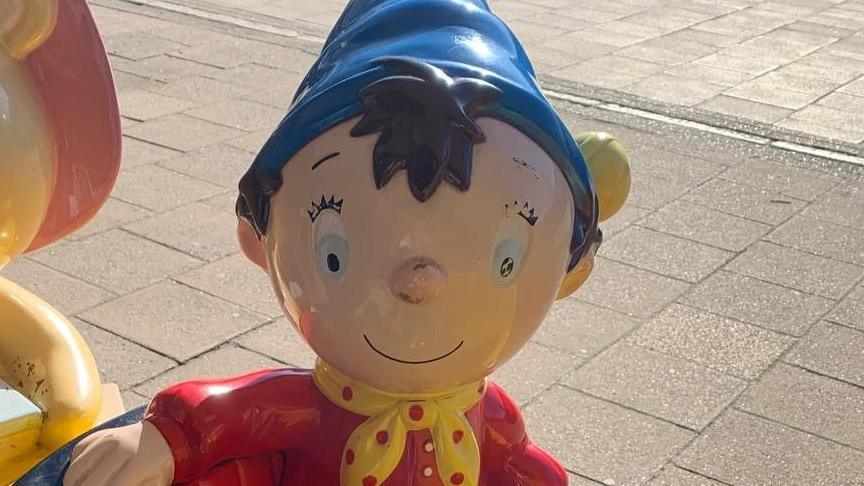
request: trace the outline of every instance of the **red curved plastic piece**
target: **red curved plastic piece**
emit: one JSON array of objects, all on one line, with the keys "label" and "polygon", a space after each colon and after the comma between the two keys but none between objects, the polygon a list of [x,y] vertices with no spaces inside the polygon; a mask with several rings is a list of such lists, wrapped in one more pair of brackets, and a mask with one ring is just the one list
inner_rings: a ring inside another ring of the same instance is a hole
[{"label": "red curved plastic piece", "polygon": [[26,251],[33,251],[58,240],[86,224],[97,212],[109,195],[118,174],[121,154],[121,126],[113,79],[106,52],[94,21],[85,0],[63,0],[58,3],[58,20],[54,30],[46,42],[22,61],[33,83],[52,133],[55,149],[55,185],[46,216],[36,236]]}]

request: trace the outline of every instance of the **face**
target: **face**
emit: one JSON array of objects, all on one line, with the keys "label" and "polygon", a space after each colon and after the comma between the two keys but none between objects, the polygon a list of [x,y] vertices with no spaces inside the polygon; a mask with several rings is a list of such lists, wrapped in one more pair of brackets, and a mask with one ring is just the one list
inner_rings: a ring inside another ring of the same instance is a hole
[{"label": "face", "polygon": [[428,201],[420,203],[409,192],[405,171],[400,171],[380,191],[373,186],[372,153],[378,135],[353,138],[348,133],[357,120],[350,120],[326,132],[301,150],[283,169],[283,185],[272,199],[270,223],[264,242],[270,274],[286,314],[321,358],[344,373],[378,388],[395,392],[426,392],[442,390],[481,379],[519,351],[538,326],[554,300],[566,272],[574,214],[573,201],[566,179],[546,153],[518,130],[500,121],[485,118],[478,121],[488,140],[475,146],[470,189],[463,193],[444,181]]}]

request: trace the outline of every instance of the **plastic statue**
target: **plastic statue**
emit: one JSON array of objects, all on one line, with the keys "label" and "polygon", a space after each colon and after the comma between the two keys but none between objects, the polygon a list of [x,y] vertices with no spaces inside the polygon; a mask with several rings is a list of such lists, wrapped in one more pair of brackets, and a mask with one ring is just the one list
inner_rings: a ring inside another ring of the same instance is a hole
[{"label": "plastic statue", "polygon": [[587,279],[601,236],[597,223],[619,210],[629,191],[629,164],[620,142],[608,134],[591,133],[578,136],[579,146],[539,89],[524,50],[503,22],[491,13],[484,0],[352,0],[337,23],[320,56],[300,86],[291,108],[241,181],[237,208],[241,246],[250,259],[268,271],[285,314],[319,357],[315,370],[265,370],[229,379],[191,381],[163,390],[150,404],[143,422],[91,435],[76,447],[65,485],[139,484],[345,486],[460,485],[565,485],[568,479],[560,464],[529,440],[518,408],[503,390],[485,378],[523,348],[556,298],[566,297]]},{"label": "plastic statue", "polygon": [[[84,0],[0,0],[0,268],[15,258],[52,243],[85,224],[103,204],[118,173],[120,154],[120,123],[113,83],[104,49]],[[63,315],[35,295],[0,276],[0,485],[7,485],[48,453],[90,428],[101,418],[120,411],[119,392],[108,387],[112,395],[104,399],[95,360],[79,334]]]}]

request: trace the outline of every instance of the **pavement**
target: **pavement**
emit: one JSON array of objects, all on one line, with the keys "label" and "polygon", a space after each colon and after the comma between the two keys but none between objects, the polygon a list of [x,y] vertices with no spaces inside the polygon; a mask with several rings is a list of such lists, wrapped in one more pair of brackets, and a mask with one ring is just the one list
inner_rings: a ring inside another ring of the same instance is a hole
[{"label": "pavement", "polygon": [[[619,215],[602,226],[606,237],[593,277],[574,296],[556,304],[529,346],[494,376],[520,402],[533,438],[562,461],[574,485],[729,486],[863,485],[864,474],[864,166],[839,161],[864,139],[864,125],[851,108],[861,94],[863,3],[859,1],[595,1],[535,0],[539,4],[493,0],[492,6],[510,20],[538,59],[544,83],[559,92],[554,102],[572,131],[605,130],[618,134],[631,153],[634,183],[630,200]],[[228,0],[169,2],[158,0],[91,0],[115,68],[124,126],[124,158],[120,178],[107,205],[93,222],[67,240],[9,265],[3,274],[34,291],[69,315],[93,348],[105,380],[119,384],[128,407],[140,406],[167,384],[194,377],[230,375],[265,366],[310,366],[314,357],[282,317],[265,275],[238,253],[233,212],[236,183],[286,109],[297,83],[316,56],[323,27],[334,20],[340,2],[303,0]],[[795,122],[814,147],[834,147],[823,158],[785,149],[775,131],[761,131],[760,112],[773,127]],[[698,124],[669,116],[692,106],[712,112]],[[721,116],[724,108],[747,121],[728,128]],[[653,100],[622,109],[635,91]],[[566,77],[589,85],[592,97]],[[837,129],[819,118],[830,112]],[[823,135],[848,136],[838,144]]]}]

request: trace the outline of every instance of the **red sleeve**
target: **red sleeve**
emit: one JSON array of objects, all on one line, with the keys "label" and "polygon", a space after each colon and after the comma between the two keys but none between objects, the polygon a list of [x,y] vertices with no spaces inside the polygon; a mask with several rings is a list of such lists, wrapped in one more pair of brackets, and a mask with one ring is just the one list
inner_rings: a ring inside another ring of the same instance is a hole
[{"label": "red sleeve", "polygon": [[309,372],[304,370],[265,370],[229,379],[192,381],[176,385],[159,393],[151,403],[145,416],[163,435],[172,451],[175,464],[174,483],[180,483],[188,481],[211,469],[214,465],[227,459],[253,456],[291,449],[304,443],[316,426],[321,396],[315,387]]},{"label": "red sleeve", "polygon": [[483,409],[486,430],[482,458],[484,480],[480,483],[500,486],[567,486],[568,480],[566,472],[554,458],[532,443],[526,433],[523,418],[517,406],[507,394],[497,385],[490,383],[484,396]]}]

